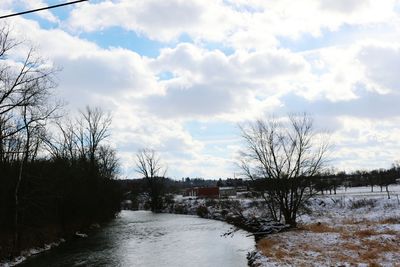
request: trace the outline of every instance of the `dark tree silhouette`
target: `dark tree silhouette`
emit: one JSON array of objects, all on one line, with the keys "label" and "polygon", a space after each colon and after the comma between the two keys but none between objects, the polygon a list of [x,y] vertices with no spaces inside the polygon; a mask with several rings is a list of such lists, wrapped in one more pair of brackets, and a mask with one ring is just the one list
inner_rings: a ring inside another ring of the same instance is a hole
[{"label": "dark tree silhouette", "polygon": [[313,126],[313,120],[306,114],[301,115],[291,115],[286,122],[281,122],[275,119],[261,120],[241,127],[242,135],[246,149],[242,153],[242,159],[240,165],[246,176],[252,180],[263,179],[265,182],[263,188],[263,194],[270,212],[274,219],[279,220],[283,217],[286,223],[292,226],[296,226],[296,220],[299,209],[312,193],[311,182],[311,178],[323,170],[324,165],[328,148],[327,138],[324,139],[315,132]]},{"label": "dark tree silhouette", "polygon": [[[58,111],[61,106],[52,93],[56,85],[54,81],[55,71],[49,63],[40,58],[34,50],[26,44],[13,39],[8,27],[0,27],[0,260],[18,255],[21,250],[42,245],[60,238],[67,238],[77,230],[87,227],[92,223],[112,218],[119,211],[122,194],[115,180],[118,169],[118,163],[115,152],[105,141],[109,135],[110,116],[98,108],[86,108],[75,122],[57,122],[53,128],[51,123],[61,119]],[[12,49],[18,49],[19,53],[26,51],[25,57],[13,58]]]},{"label": "dark tree silhouette", "polygon": [[164,182],[167,169],[161,162],[160,158],[154,150],[148,149],[142,149],[136,155],[137,159],[136,164],[136,171],[144,177],[147,182],[147,189],[150,199],[150,205],[152,211],[157,211],[161,209],[163,202],[164,186],[165,186]]}]

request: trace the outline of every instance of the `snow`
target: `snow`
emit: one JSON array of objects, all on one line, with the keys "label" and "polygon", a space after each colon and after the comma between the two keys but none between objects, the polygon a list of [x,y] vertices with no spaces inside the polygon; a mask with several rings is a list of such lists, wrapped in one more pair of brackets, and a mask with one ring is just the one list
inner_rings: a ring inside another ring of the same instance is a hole
[{"label": "snow", "polygon": [[368,266],[376,264],[382,266],[396,266],[400,261],[400,202],[398,198],[400,191],[400,185],[388,187],[392,198],[388,199],[386,191],[380,192],[379,187],[375,187],[372,194],[369,187],[362,187],[343,189],[338,190],[336,195],[320,195],[309,200],[308,207],[312,212],[301,214],[298,220],[299,224],[298,229],[281,233],[269,235],[258,243],[258,248],[263,255],[256,266]]},{"label": "snow", "polygon": [[51,248],[59,246],[61,243],[65,242],[65,240],[61,238],[58,242],[53,242],[49,244],[46,244],[42,247],[32,248],[22,251],[20,256],[19,256],[8,262],[0,262],[0,267],[8,267],[15,266],[22,263],[23,262],[28,258],[31,256],[38,254],[51,249]]},{"label": "snow", "polygon": [[80,233],[78,230],[76,233],[75,231],[75,236],[81,238],[87,238],[88,236],[88,235],[84,233]]}]

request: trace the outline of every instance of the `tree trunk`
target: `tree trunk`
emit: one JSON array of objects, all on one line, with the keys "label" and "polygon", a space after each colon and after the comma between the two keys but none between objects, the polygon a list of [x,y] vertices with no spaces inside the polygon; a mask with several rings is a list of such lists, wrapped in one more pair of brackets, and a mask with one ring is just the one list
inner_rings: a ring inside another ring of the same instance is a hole
[{"label": "tree trunk", "polygon": [[390,198],[390,194],[388,189],[388,185],[386,185],[386,190],[388,198],[389,200]]},{"label": "tree trunk", "polygon": [[15,256],[19,254],[20,250],[20,243],[19,241],[20,237],[20,233],[19,224],[20,226],[19,217],[19,192],[20,186],[22,182],[23,177],[24,167],[27,163],[29,157],[30,139],[30,132],[29,125],[27,119],[27,107],[25,106],[23,111],[24,127],[25,125],[26,137],[25,144],[21,161],[18,177],[14,193],[15,210],[14,217],[14,227],[13,250],[13,255]]},{"label": "tree trunk", "polygon": [[292,213],[288,211],[284,211],[283,213],[285,222],[285,224],[287,224],[294,228],[297,226],[296,218],[296,214]]},{"label": "tree trunk", "polygon": [[14,192],[14,203],[15,207],[14,216],[14,227],[13,246],[12,256],[16,256],[18,255],[20,250],[19,237],[19,190],[22,179],[22,174],[23,170],[24,160],[21,160],[18,178],[17,181]]}]

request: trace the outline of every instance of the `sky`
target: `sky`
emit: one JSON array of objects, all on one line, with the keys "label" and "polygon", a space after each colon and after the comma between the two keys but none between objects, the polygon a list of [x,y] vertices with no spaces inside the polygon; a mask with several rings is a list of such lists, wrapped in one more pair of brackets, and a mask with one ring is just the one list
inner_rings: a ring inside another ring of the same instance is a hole
[{"label": "sky", "polygon": [[[362,169],[387,168],[400,157],[400,1],[388,0],[281,0],[277,1],[267,0],[92,0],[87,2],[2,20],[11,27],[16,38],[29,41],[49,63],[61,70],[57,75],[57,94],[68,103],[68,109],[74,112],[87,106],[99,106],[112,114],[111,139],[121,161],[121,177],[134,178],[135,152],[142,148],[155,149],[168,166],[168,176],[178,179],[182,177],[224,178],[236,176],[240,171],[235,163],[243,146],[238,125],[273,115],[280,117],[289,113],[306,112],[314,116],[316,128],[331,133],[332,148],[329,164],[338,171]],[[0,15],[66,2],[59,0],[1,0]]]}]

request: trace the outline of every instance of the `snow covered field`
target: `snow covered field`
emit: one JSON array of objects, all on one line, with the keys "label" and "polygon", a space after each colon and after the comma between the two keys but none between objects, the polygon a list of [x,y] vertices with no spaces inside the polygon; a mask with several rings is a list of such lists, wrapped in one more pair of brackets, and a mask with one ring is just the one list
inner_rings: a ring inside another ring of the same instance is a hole
[{"label": "snow covered field", "polygon": [[390,200],[385,191],[381,192],[379,187],[375,187],[373,194],[370,187],[362,187],[343,189],[338,190],[336,195],[321,195],[311,199],[308,207],[309,211],[300,216],[298,229],[286,232],[270,235],[258,242],[258,249],[264,256],[255,261],[261,266],[400,266],[400,185],[389,186]]}]

